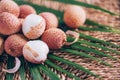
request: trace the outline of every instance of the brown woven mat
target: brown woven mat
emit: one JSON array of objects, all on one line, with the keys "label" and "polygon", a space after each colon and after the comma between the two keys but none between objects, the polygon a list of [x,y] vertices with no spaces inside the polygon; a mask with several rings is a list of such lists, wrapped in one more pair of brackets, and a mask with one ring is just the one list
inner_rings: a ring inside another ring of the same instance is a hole
[{"label": "brown woven mat", "polygon": [[[57,55],[74,62],[83,66],[87,68],[93,72],[97,74],[98,74],[103,77],[103,80],[120,80],[120,62],[113,61],[107,58],[100,58],[103,60],[114,65],[114,67],[112,68],[107,67],[96,62],[88,59],[87,58],[83,58],[79,56],[72,55],[67,53],[61,53],[57,52],[59,53],[54,53]],[[120,28],[120,17],[118,16],[112,16],[108,14],[98,11],[97,11],[93,9],[89,9],[85,8],[85,9],[87,13],[87,18],[88,18],[95,21],[103,24],[110,25],[117,28]],[[80,0],[88,3],[100,6],[113,12],[120,13],[120,1],[118,0]],[[97,32],[92,32],[82,31],[83,33],[88,34],[97,38],[104,39],[102,40],[110,41],[116,44],[120,44],[120,35],[111,33]],[[84,80],[99,80],[92,76],[88,75],[85,73],[81,71],[62,63],[61,62],[53,61],[54,62],[58,65],[67,70],[68,70],[78,76]],[[50,3],[49,1],[43,0],[26,0],[34,3],[42,5],[47,5],[45,6],[50,7],[57,10],[64,10],[66,5],[59,3],[55,3],[57,2]],[[3,54],[0,58],[0,80],[5,80],[5,73],[1,72],[1,69],[6,66],[7,55],[5,54]],[[61,80],[73,80],[71,79],[65,75],[51,68],[51,70],[52,70],[58,74],[61,78]],[[29,73],[27,66],[26,67],[26,78],[29,80],[31,80],[31,75]],[[14,80],[21,80],[18,72],[14,76]],[[49,78],[44,74],[41,75],[44,77],[44,80],[49,80]],[[112,55],[120,59],[120,56],[111,54]]]}]

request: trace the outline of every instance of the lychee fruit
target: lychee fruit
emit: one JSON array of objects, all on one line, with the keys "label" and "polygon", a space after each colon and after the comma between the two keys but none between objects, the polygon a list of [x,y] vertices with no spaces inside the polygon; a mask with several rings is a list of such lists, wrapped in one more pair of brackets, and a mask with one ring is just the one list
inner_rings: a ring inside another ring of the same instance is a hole
[{"label": "lychee fruit", "polygon": [[32,40],[34,41],[29,41],[24,45],[23,50],[23,54],[24,58],[30,62],[38,64],[42,63],[47,59],[47,55],[49,51],[49,49],[46,43],[40,40]]},{"label": "lychee fruit", "polygon": [[40,16],[35,14],[31,14],[29,15],[25,18],[25,19],[23,23],[22,30],[24,35],[29,39],[35,39],[40,37],[43,33],[45,29],[46,24],[44,19]]},{"label": "lychee fruit", "polygon": [[20,7],[20,13],[19,18],[24,18],[29,15],[32,14],[36,14],[36,12],[34,8],[32,6],[28,5],[22,5],[18,6]]},{"label": "lychee fruit", "polygon": [[86,19],[86,14],[83,8],[79,6],[73,5],[69,6],[64,12],[64,21],[68,27],[73,28],[74,29],[79,27],[83,25]]},{"label": "lychee fruit", "polygon": [[0,13],[5,12],[7,12],[13,14],[17,17],[19,16],[20,10],[19,6],[13,1],[11,0],[4,0],[0,1]]},{"label": "lychee fruit", "polygon": [[65,44],[66,40],[66,34],[64,33],[65,32],[60,29],[56,28],[52,28],[47,30],[43,33],[42,38],[42,39],[45,43],[46,42],[50,49],[59,49],[60,48]]},{"label": "lychee fruit", "polygon": [[7,12],[2,12],[4,13],[0,13],[0,33],[4,35],[9,35],[20,31],[21,27],[20,26],[20,22],[18,18],[12,14]]},{"label": "lychee fruit", "polygon": [[57,28],[58,26],[58,20],[56,16],[57,15],[52,14],[54,13],[47,12],[43,12],[38,15],[42,16],[45,20],[46,22],[46,30],[52,28]]},{"label": "lychee fruit", "polygon": [[22,55],[23,46],[24,46],[27,41],[27,39],[21,34],[12,34],[14,35],[10,35],[5,41],[4,47],[6,52],[7,53],[12,56],[17,57]]}]

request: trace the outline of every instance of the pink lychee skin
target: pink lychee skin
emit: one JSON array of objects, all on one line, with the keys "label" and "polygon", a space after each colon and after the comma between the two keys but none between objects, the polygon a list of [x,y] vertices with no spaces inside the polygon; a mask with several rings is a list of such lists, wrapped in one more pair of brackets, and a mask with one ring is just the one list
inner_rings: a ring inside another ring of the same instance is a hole
[{"label": "pink lychee skin", "polygon": [[4,46],[5,50],[8,54],[12,56],[17,57],[22,55],[22,51],[23,47],[27,41],[27,39],[21,34],[12,34],[14,35],[10,35],[5,41]]},{"label": "pink lychee skin", "polygon": [[8,12],[14,14],[17,18],[19,15],[20,11],[19,7],[14,1],[10,0],[4,0],[0,1],[0,13],[4,12]]},{"label": "pink lychee skin", "polygon": [[47,30],[43,33],[41,40],[42,38],[42,41],[46,42],[49,48],[52,49],[59,49],[60,48],[65,44],[66,40],[66,34],[60,29],[56,28],[52,28]]},{"label": "pink lychee skin", "polygon": [[24,18],[30,14],[36,14],[36,13],[35,9],[31,6],[27,5],[21,5],[20,8],[20,13],[19,18]]},{"label": "pink lychee skin", "polygon": [[21,27],[20,26],[20,22],[18,18],[12,14],[7,12],[2,12],[4,13],[0,13],[0,33],[4,35],[9,35],[20,31]]},{"label": "pink lychee skin", "polygon": [[43,17],[45,19],[46,23],[46,30],[52,28],[57,28],[58,26],[58,20],[56,16],[57,15],[52,14],[54,13],[47,12],[43,12],[43,13],[38,14]]},{"label": "pink lychee skin", "polygon": [[66,24],[67,25],[69,26],[67,27],[73,28],[77,28],[84,24],[84,23],[86,19],[86,14],[82,7],[74,5],[70,5],[72,6],[67,6],[69,7],[65,10],[64,15],[64,21]]}]

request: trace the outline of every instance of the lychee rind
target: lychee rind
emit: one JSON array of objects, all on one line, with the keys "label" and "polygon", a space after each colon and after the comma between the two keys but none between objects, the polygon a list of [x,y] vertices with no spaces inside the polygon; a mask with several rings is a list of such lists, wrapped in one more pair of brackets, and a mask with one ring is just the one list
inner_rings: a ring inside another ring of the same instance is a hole
[{"label": "lychee rind", "polygon": [[7,53],[12,56],[17,57],[22,55],[22,51],[23,47],[27,41],[27,39],[21,34],[12,34],[14,35],[10,35],[5,41],[4,47],[6,52]]},{"label": "lychee rind", "polygon": [[20,10],[19,6],[13,1],[11,0],[4,0],[0,1],[0,13],[5,12],[7,12],[13,14],[17,17],[19,16]]},{"label": "lychee rind", "polygon": [[47,12],[43,12],[38,15],[42,16],[45,20],[46,22],[46,30],[52,28],[57,28],[58,26],[58,20],[56,16],[57,15],[52,14],[54,13]]},{"label": "lychee rind", "polygon": [[21,27],[20,26],[20,22],[18,18],[12,14],[7,12],[2,12],[4,13],[0,13],[0,33],[4,35],[9,35],[20,31]]},{"label": "lychee rind", "polygon": [[56,28],[52,28],[47,30],[43,33],[42,38],[42,39],[45,43],[46,42],[50,49],[59,49],[60,48],[65,44],[66,40],[66,34],[60,29]]},{"label": "lychee rind", "polygon": [[20,13],[19,18],[24,18],[28,16],[30,14],[36,14],[36,12],[34,8],[32,6],[28,5],[23,5],[19,6],[20,8]]},{"label": "lychee rind", "polygon": [[25,36],[29,39],[35,39],[40,37],[43,33],[45,29],[46,24],[44,19],[40,16],[35,14],[31,14],[29,15],[28,15],[25,19],[23,23],[22,30]]},{"label": "lychee rind", "polygon": [[72,6],[67,6],[69,7],[65,10],[64,15],[64,22],[67,24],[65,25],[69,25],[67,26],[74,29],[79,27],[83,25],[86,19],[86,14],[82,7],[74,5],[70,5]]}]

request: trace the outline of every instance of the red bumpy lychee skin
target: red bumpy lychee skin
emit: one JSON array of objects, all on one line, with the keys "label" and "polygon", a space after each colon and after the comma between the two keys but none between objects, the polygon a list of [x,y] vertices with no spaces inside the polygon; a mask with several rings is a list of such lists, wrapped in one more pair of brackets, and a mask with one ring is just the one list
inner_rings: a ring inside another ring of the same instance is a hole
[{"label": "red bumpy lychee skin", "polygon": [[52,28],[47,30],[43,33],[42,38],[42,40],[47,43],[48,47],[51,49],[59,49],[60,48],[65,44],[66,40],[66,34],[60,29],[56,28]]},{"label": "red bumpy lychee skin", "polygon": [[6,52],[10,55],[16,57],[21,56],[22,55],[22,51],[23,47],[27,41],[27,39],[21,34],[12,34],[14,35],[10,35],[5,41],[4,47]]},{"label": "red bumpy lychee skin", "polygon": [[0,33],[4,35],[9,35],[20,31],[21,27],[20,26],[20,22],[18,18],[12,14],[7,12],[2,12],[4,13],[0,13]]},{"label": "red bumpy lychee skin", "polygon": [[17,18],[19,15],[20,11],[19,7],[14,1],[10,0],[4,0],[0,1],[0,13],[5,12],[11,13],[15,15]]},{"label": "red bumpy lychee skin", "polygon": [[43,17],[45,19],[46,23],[46,30],[52,28],[57,28],[58,26],[58,20],[56,16],[57,15],[52,14],[54,13],[47,12],[43,12],[43,13],[38,14]]},{"label": "red bumpy lychee skin", "polygon": [[30,14],[36,14],[36,13],[35,9],[31,6],[27,5],[21,5],[20,8],[20,13],[19,18],[24,18]]},{"label": "red bumpy lychee skin", "polygon": [[65,21],[66,25],[69,25],[67,26],[74,29],[79,27],[84,24],[84,23],[86,19],[86,14],[84,10],[82,10],[84,9],[79,6],[73,5],[70,6],[65,10],[64,15],[64,23]]}]

